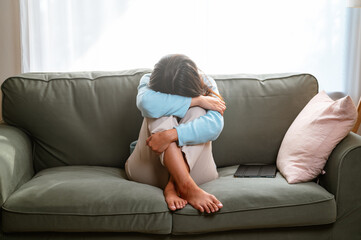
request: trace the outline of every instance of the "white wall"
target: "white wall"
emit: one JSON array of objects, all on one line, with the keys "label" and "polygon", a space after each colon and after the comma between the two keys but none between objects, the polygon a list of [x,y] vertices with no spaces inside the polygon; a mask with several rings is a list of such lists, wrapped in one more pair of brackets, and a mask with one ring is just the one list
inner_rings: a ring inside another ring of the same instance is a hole
[{"label": "white wall", "polygon": [[[20,35],[20,29],[19,0],[0,0],[0,65],[0,86],[5,79],[11,76],[16,75],[21,73],[21,58]],[[2,119],[2,94],[0,91],[0,119]]]}]

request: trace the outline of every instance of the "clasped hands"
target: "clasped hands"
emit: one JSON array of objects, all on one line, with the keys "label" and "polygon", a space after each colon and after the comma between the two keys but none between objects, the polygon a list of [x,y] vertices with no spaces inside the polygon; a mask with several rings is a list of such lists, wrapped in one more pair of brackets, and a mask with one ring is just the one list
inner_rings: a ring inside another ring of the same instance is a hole
[{"label": "clasped hands", "polygon": [[146,143],[155,153],[160,154],[166,150],[171,143],[177,141],[178,139],[178,135],[176,129],[170,129],[168,130],[157,132],[153,134],[149,137],[147,138]]},{"label": "clasped hands", "polygon": [[[153,134],[147,138],[146,143],[155,153],[160,154],[165,151],[172,142],[178,141],[178,135],[176,129],[168,129],[170,130],[161,131]],[[224,101],[218,98],[210,96],[200,96],[192,98],[190,107],[198,106],[203,108],[207,110],[212,110],[217,111],[223,116],[225,109],[226,111],[226,106]]]}]

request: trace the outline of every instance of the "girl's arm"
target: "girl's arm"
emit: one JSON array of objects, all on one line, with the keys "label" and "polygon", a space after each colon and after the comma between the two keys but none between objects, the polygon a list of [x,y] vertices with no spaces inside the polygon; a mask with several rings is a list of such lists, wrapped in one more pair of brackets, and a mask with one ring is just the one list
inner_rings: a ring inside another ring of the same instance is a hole
[{"label": "girl's arm", "polygon": [[213,97],[207,96],[202,96],[191,98],[177,95],[167,94],[159,92],[154,91],[148,87],[149,80],[150,78],[150,74],[145,74],[141,79],[138,87],[137,104],[138,109],[141,111],[143,117],[158,118],[164,116],[176,116],[180,118],[183,118],[190,107],[199,106],[207,110],[211,109],[223,113],[225,105],[219,100]]},{"label": "girl's arm", "polygon": [[[138,87],[137,104],[138,109],[142,112],[143,117],[156,118],[173,115],[182,118],[184,117],[188,109],[193,106],[198,105],[202,107],[201,101],[194,101],[195,98],[186,97],[158,92],[154,91],[147,86],[150,78],[150,74],[146,74],[141,79]],[[208,110],[205,115],[188,123],[182,124],[176,127],[179,146],[199,144],[215,140],[221,132],[223,128],[223,116],[218,111]],[[210,78],[204,80],[207,85],[211,87],[214,92],[219,93],[215,81]]]},{"label": "girl's arm", "polygon": [[209,110],[205,115],[198,118],[192,121],[187,123],[181,124],[174,128],[177,130],[178,140],[178,146],[190,145],[194,145],[207,142],[216,140],[220,134],[223,129],[224,123],[223,117],[218,111]]},{"label": "girl's arm", "polygon": [[[223,115],[220,112],[212,110],[208,110],[206,114],[190,122],[182,124],[176,127],[177,132],[178,136],[178,142],[179,146],[189,145],[193,145],[207,142],[216,140],[220,134],[223,129],[224,123]],[[208,77],[207,79],[204,79],[205,83],[216,93],[219,94],[219,92],[216,83],[212,78]]]},{"label": "girl's arm", "polygon": [[182,119],[191,105],[192,99],[191,97],[186,97],[177,95],[167,94],[159,92],[154,91],[148,87],[148,85],[150,78],[150,74],[145,74],[141,79],[138,88],[138,92],[136,101],[138,109],[141,111],[143,117],[154,118],[159,118],[163,116],[176,116]]}]

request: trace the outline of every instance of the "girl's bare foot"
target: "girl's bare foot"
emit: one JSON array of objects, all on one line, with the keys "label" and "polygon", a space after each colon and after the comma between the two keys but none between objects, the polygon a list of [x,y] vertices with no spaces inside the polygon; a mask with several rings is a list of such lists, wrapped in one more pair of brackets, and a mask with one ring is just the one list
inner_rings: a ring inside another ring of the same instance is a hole
[{"label": "girl's bare foot", "polygon": [[180,190],[182,198],[186,199],[190,205],[191,205],[196,209],[203,213],[203,212],[212,213],[219,211],[223,206],[221,202],[213,195],[206,192],[200,188],[195,184],[191,183],[187,184],[185,184]]},{"label": "girl's bare foot", "polygon": [[175,187],[174,182],[171,178],[168,183],[164,190],[164,194],[165,200],[170,210],[173,211],[184,208],[187,203],[188,202],[180,197],[179,196]]},{"label": "girl's bare foot", "polygon": [[[174,206],[174,198],[178,196],[175,190],[176,188],[179,192],[182,200],[185,200],[195,208],[201,212],[205,212],[209,213],[218,211],[219,209],[223,207],[222,203],[214,196],[210,194],[199,188],[192,178],[189,173],[189,168],[186,162],[181,150],[174,141],[172,142],[165,151],[164,156],[164,163],[169,172],[172,177],[172,181],[169,182],[164,191],[164,193],[167,202],[170,209],[175,209]],[[174,192],[170,191],[171,194],[168,194],[167,189],[168,185],[171,190],[173,186]],[[170,185],[169,185],[170,182],[174,182]],[[170,204],[169,204],[167,199],[169,199]]]}]

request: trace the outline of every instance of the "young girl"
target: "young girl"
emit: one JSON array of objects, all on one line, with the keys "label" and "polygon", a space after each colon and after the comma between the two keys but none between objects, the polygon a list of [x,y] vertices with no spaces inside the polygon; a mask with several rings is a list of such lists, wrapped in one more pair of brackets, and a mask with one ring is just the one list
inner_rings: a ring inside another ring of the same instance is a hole
[{"label": "young girl", "polygon": [[201,189],[198,185],[216,179],[218,175],[212,152],[211,142],[217,138],[223,129],[223,114],[226,108],[225,103],[219,93],[215,81],[209,77],[201,75],[195,63],[185,55],[174,54],[163,57],[156,65],[152,73],[143,75],[138,86],[137,105],[144,118],[136,147],[126,163],[125,167],[127,175],[130,180],[148,184],[164,189],[165,200],[170,210],[182,209],[188,203],[201,212],[215,212],[223,207],[222,203],[214,196]]}]

